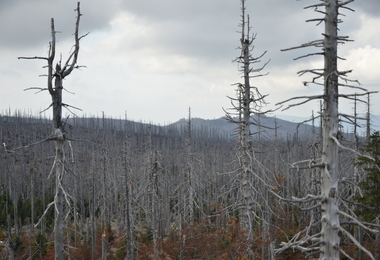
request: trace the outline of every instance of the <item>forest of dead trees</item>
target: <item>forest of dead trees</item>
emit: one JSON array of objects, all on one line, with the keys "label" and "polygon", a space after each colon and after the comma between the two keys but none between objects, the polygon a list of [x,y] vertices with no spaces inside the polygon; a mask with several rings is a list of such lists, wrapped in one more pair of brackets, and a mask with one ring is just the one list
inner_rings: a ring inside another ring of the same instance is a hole
[{"label": "forest of dead trees", "polygon": [[[352,1],[327,0],[305,8],[314,10],[323,17],[307,21],[326,24],[322,39],[284,50],[309,47],[321,48],[322,52],[310,53],[297,58],[324,55],[324,67],[303,70],[298,74],[311,74],[313,78],[304,85],[314,84],[323,87],[323,95],[294,97],[280,103],[288,108],[314,100],[321,100],[319,115],[310,119],[311,130],[306,137],[295,133],[279,137],[276,124],[273,135],[264,134],[267,128],[260,123],[260,118],[272,109],[265,110],[267,96],[251,83],[254,78],[268,76],[264,70],[269,61],[259,65],[267,52],[253,56],[255,35],[250,32],[251,26],[242,0],[240,53],[236,60],[243,83],[234,84],[236,96],[230,97],[232,108],[226,110],[226,119],[237,127],[229,134],[210,127],[195,127],[192,123],[191,110],[185,123],[159,126],[121,119],[73,117],[63,118],[63,108],[75,109],[62,101],[63,80],[75,69],[81,67],[77,62],[80,40],[88,34],[79,36],[80,2],[77,6],[73,49],[66,62],[55,62],[55,38],[54,19],[51,19],[51,40],[47,57],[19,57],[19,59],[42,59],[47,61],[48,86],[39,90],[47,90],[52,97],[53,119],[17,113],[5,113],[0,116],[0,136],[3,146],[0,157],[0,257],[10,259],[272,259],[378,259],[380,255],[379,172],[380,133],[370,131],[370,92],[355,85],[358,81],[347,78],[350,71],[339,71],[337,67],[337,45],[350,41],[347,36],[337,35],[341,9],[352,11],[347,5]],[[338,98],[346,98],[354,102],[354,116],[339,113]],[[365,117],[358,117],[357,102],[365,103],[368,112]],[[359,137],[356,129],[363,119],[367,126],[366,136]],[[353,133],[344,133],[340,126],[345,120],[353,125]],[[341,88],[356,89],[354,94],[338,92]]]},{"label": "forest of dead trees", "polygon": [[[69,194],[69,202],[65,209],[65,249],[70,259],[100,259],[105,250],[108,259],[124,259],[126,255],[126,242],[127,222],[132,220],[135,259],[153,259],[155,246],[161,259],[232,259],[245,259],[244,252],[248,246],[245,235],[239,224],[238,172],[234,154],[237,150],[235,137],[218,133],[215,129],[191,127],[191,119],[180,125],[158,126],[119,119],[99,118],[72,118],[65,125],[71,145],[66,151],[67,167],[64,179],[65,192]],[[50,208],[43,219],[44,210],[53,198],[55,184],[52,171],[54,149],[48,142],[27,146],[48,137],[52,127],[49,120],[19,113],[11,116],[1,115],[0,120],[0,138],[10,152],[1,151],[0,196],[0,242],[1,258],[6,258],[8,250],[14,249],[15,259],[52,259],[54,253],[52,233],[54,228],[54,208]],[[270,173],[272,179],[271,190],[285,198],[302,197],[318,187],[315,169],[301,171],[288,166],[307,157],[315,157],[320,151],[320,129],[316,126],[307,138],[297,138],[296,134],[280,138],[263,138],[255,149],[258,153],[261,169]],[[255,257],[260,260],[264,247],[286,240],[307,224],[311,213],[302,211],[297,205],[288,204],[273,198],[268,203],[272,213],[269,231],[260,226],[266,215],[258,207],[255,212],[257,223],[253,240]],[[352,153],[347,150],[339,153],[341,173],[348,181],[354,173],[363,177],[364,170],[355,166]],[[304,259],[302,254],[290,249],[280,254],[277,259]],[[363,231],[363,243],[374,249],[375,237]],[[358,251],[355,246],[349,243],[343,246],[350,252]],[[354,142],[353,135],[349,135],[347,143],[353,148]],[[192,189],[192,205],[189,204],[189,189]],[[367,141],[363,136],[360,140],[360,147]],[[132,197],[128,210],[127,195]],[[153,199],[157,205],[152,213]],[[10,241],[10,249],[5,246],[6,241]],[[153,172],[157,182],[153,186]],[[189,168],[193,174],[189,180]],[[131,217],[126,213],[132,211]]]}]

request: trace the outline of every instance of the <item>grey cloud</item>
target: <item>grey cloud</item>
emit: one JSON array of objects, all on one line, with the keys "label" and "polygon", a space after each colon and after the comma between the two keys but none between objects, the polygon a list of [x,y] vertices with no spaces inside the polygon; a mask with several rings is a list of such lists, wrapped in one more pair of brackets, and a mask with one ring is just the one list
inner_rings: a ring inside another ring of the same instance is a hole
[{"label": "grey cloud", "polygon": [[[240,36],[238,32],[241,17],[239,2],[227,0],[211,1],[180,1],[160,0],[150,1],[146,0],[134,1],[124,2],[124,7],[128,12],[140,17],[155,29],[156,33],[148,35],[149,39],[147,38],[137,44],[135,48],[150,48],[146,45],[156,46],[157,50],[197,57],[212,62],[223,60],[231,60],[240,54],[236,48],[239,44]],[[295,1],[271,0],[269,5],[265,0],[246,1],[246,13],[250,15],[252,33],[258,33],[257,40],[257,53],[260,54],[267,49],[271,55],[276,55],[281,49],[296,44],[296,40],[302,41],[310,34],[308,29],[304,29],[302,33],[294,36],[292,29],[297,25],[301,28],[307,14],[301,12],[303,7],[300,3]],[[280,41],[284,46],[279,45]]]},{"label": "grey cloud", "polygon": [[[92,38],[92,33],[84,40],[81,56],[88,68],[70,78],[74,90],[76,85],[81,89],[80,78],[86,85],[90,77],[91,88],[103,88],[93,92],[95,98],[96,93],[102,93],[100,100],[117,98],[111,92],[104,94],[104,85],[109,84],[130,91],[134,98],[138,93],[134,85],[143,85],[147,89],[153,85],[158,85],[151,92],[170,86],[191,90],[189,95],[194,92],[191,84],[203,89],[210,82],[221,85],[235,82],[239,76],[236,70],[226,73],[230,68],[230,61],[239,55],[239,45],[240,1],[225,0],[81,0],[82,16],[80,29],[81,33],[103,31],[94,37],[90,44],[86,45],[87,39]],[[13,56],[20,55],[40,55],[29,50],[36,47],[47,46],[50,39],[50,18],[55,17],[56,29],[62,32],[57,36],[58,41],[64,41],[71,37],[74,29],[76,1],[58,0],[0,0],[0,51],[7,54],[0,70],[4,88],[6,79],[13,84],[29,86],[35,79],[22,82],[17,81],[40,74],[43,63],[18,62]],[[314,48],[281,53],[280,49],[294,46],[322,37],[323,26],[317,27],[312,23],[305,23],[306,19],[320,17],[311,10],[303,10],[304,6],[320,2],[316,0],[311,1],[283,0],[246,0],[246,13],[250,15],[252,33],[257,33],[253,55],[258,56],[264,51],[268,51],[261,61],[272,60],[264,71],[271,74],[265,78],[267,85],[284,84],[293,85],[292,79],[283,78],[284,74],[293,73],[297,84],[301,84],[296,75],[296,69],[303,66],[309,59],[294,62],[292,59],[306,53],[315,51]],[[353,36],[351,31],[361,29],[360,14],[379,15],[380,0],[357,0],[349,6],[355,9],[355,13],[344,11],[347,16],[341,26],[341,34]],[[183,56],[191,58],[184,61],[182,70],[168,70],[168,75],[145,66],[140,68],[139,65],[149,61],[151,55],[155,55],[153,64],[157,67],[168,65],[170,68],[171,57],[178,55],[180,61]],[[110,23],[113,19],[118,27],[125,22],[125,28],[117,28],[113,32]],[[205,98],[212,106],[221,107],[220,103],[213,103],[215,98]],[[124,13],[129,13],[127,19],[114,20]],[[149,27],[147,32],[137,33],[138,28]],[[187,68],[197,75],[184,75]],[[9,101],[3,98],[1,104],[6,108]],[[182,104],[189,102],[176,97]],[[13,72],[7,69],[9,67],[15,68]],[[99,40],[100,36],[110,38]],[[123,100],[119,104],[128,103]]]},{"label": "grey cloud", "polygon": [[[75,21],[76,14],[74,10],[76,7],[76,1],[60,1],[32,0],[17,0],[15,1],[1,1],[0,12],[0,33],[1,37],[0,44],[1,47],[10,49],[17,48],[32,47],[42,45],[46,45],[50,39],[50,19],[54,17],[55,23],[55,30],[62,32],[56,37],[61,41],[68,37],[72,37]],[[108,27],[108,23],[118,9],[115,5],[114,1],[97,1],[97,3],[89,0],[81,1],[81,11],[83,15],[81,19],[80,31],[84,33],[91,31],[105,29]]]},{"label": "grey cloud", "polygon": [[347,7],[349,7],[353,9],[358,13],[363,12],[371,16],[375,16],[378,17],[380,13],[380,1],[378,0],[357,0],[352,3],[352,4]]}]

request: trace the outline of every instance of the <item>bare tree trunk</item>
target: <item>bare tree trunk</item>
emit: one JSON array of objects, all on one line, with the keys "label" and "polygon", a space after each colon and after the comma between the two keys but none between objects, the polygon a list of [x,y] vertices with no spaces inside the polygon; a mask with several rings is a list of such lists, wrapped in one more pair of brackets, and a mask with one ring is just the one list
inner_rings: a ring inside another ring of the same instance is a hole
[{"label": "bare tree trunk", "polygon": [[[303,83],[304,85],[313,84],[324,85],[324,95],[301,97],[295,97],[278,104],[301,98],[307,101],[291,104],[288,108],[299,105],[312,100],[323,99],[322,123],[322,157],[317,161],[305,160],[294,164],[299,169],[321,168],[321,189],[319,195],[308,194],[304,197],[290,201],[300,203],[306,203],[313,202],[314,206],[308,206],[307,211],[320,207],[321,217],[319,222],[312,217],[309,226],[294,237],[304,234],[303,239],[295,239],[283,244],[283,248],[275,251],[280,252],[288,248],[295,248],[305,252],[307,256],[319,254],[319,259],[328,259],[335,260],[339,259],[341,253],[351,259],[349,255],[340,246],[340,232],[372,259],[374,259],[372,253],[363,247],[360,243],[350,232],[340,225],[340,218],[347,219],[373,233],[375,231],[368,227],[349,211],[347,214],[344,210],[344,204],[340,205],[340,201],[346,200],[339,191],[339,158],[338,149],[353,151],[356,155],[358,152],[341,144],[342,135],[339,131],[339,122],[338,101],[339,97],[351,99],[367,95],[368,91],[362,88],[357,88],[366,93],[359,94],[339,95],[338,86],[348,86],[338,82],[339,78],[346,82],[358,82],[345,77],[350,71],[338,71],[337,63],[338,59],[337,48],[338,43],[343,43],[350,41],[347,36],[338,36],[338,25],[341,21],[339,17],[339,9],[353,10],[345,6],[353,1],[326,0],[320,3],[306,7],[315,9],[315,11],[324,14],[323,18],[307,20],[320,23],[324,22],[325,28],[322,40],[315,40],[287,50],[309,47],[322,47],[322,52],[307,54],[296,59],[317,55],[324,55],[324,69],[309,69],[298,72],[299,74],[312,73],[314,77],[312,81]],[[309,232],[315,226],[321,225],[320,232],[310,236]],[[308,166],[302,164],[310,161]],[[323,79],[323,83],[315,82]],[[324,12],[318,9],[325,8]],[[352,116],[341,115],[347,118]]]},{"label": "bare tree trunk", "polygon": [[[55,209],[54,232],[55,260],[63,260],[64,251],[63,234],[64,219],[63,214],[65,199],[64,190],[62,180],[65,169],[65,157],[64,153],[65,133],[62,121],[62,107],[64,106],[68,107],[68,105],[62,103],[63,79],[71,73],[73,69],[78,67],[77,61],[79,50],[79,42],[82,37],[78,37],[79,23],[81,14],[80,11],[80,3],[78,2],[75,10],[77,14],[74,37],[75,37],[75,43],[73,52],[70,55],[65,64],[61,68],[61,60],[56,65],[54,70],[53,65],[55,57],[56,37],[56,32],[54,26],[54,18],[51,19],[51,39],[49,53],[48,57],[19,57],[19,59],[40,59],[48,61],[47,89],[52,99],[53,114],[52,123],[53,130],[52,137],[49,139],[55,141],[55,161],[53,167],[55,167],[56,181],[54,204]],[[53,84],[53,78],[54,80],[54,87]]]},{"label": "bare tree trunk", "polygon": [[91,259],[93,260],[95,259],[96,241],[96,202],[95,204],[96,199],[95,192],[96,188],[95,183],[95,171],[96,173],[95,166],[95,157],[93,154],[93,158],[92,163],[93,164],[92,169],[92,211],[90,215],[91,221],[91,250],[92,254]]},{"label": "bare tree trunk", "polygon": [[125,125],[124,156],[124,162],[125,182],[126,208],[126,238],[125,236],[126,242],[126,260],[134,259],[134,221],[133,198],[133,188],[132,171],[130,163],[131,157],[130,145],[127,130],[127,125]]},{"label": "bare tree trunk", "polygon": [[370,93],[368,93],[367,100],[367,105],[366,122],[366,138],[368,142],[371,133],[370,118]]},{"label": "bare tree trunk", "polygon": [[7,198],[6,209],[7,220],[8,232],[7,237],[8,241],[7,242],[8,260],[14,260],[14,247],[12,243],[11,223],[11,218],[9,212],[9,208],[8,201],[9,203],[9,198]]},{"label": "bare tree trunk", "polygon": [[103,111],[102,114],[102,149],[102,179],[101,183],[102,187],[102,204],[101,210],[102,208],[100,220],[101,218],[101,230],[105,230],[106,226],[108,223],[108,217],[107,200],[107,177],[106,179],[107,171],[107,160],[108,162],[106,151],[106,136],[105,115]]},{"label": "bare tree trunk", "polygon": [[152,192],[151,197],[152,195],[151,202],[151,208],[152,226],[154,254],[154,260],[158,260],[159,259],[158,238],[158,220],[159,222],[158,215],[158,169],[159,165],[158,164],[157,151],[154,151],[152,158],[153,160],[153,164],[151,169]]},{"label": "bare tree trunk", "polygon": [[55,259],[59,260],[63,260],[64,249],[63,236],[63,214],[64,194],[61,181],[63,177],[64,169],[64,164],[65,160],[64,151],[63,147],[64,143],[63,135],[59,128],[57,128],[55,134],[56,142],[55,140],[56,156],[55,158],[56,162],[56,188],[54,202],[55,207],[54,234],[55,255]]},{"label": "bare tree trunk", "polygon": [[70,241],[70,231],[68,230],[66,234],[67,244],[67,258],[68,260],[72,260],[71,254]]},{"label": "bare tree trunk", "polygon": [[30,222],[31,230],[35,229],[33,228],[34,224],[34,213],[35,215],[34,208],[34,192],[35,180],[34,174],[35,176],[34,170],[35,172],[34,168],[31,168],[30,172],[31,184],[31,224]]},{"label": "bare tree trunk", "polygon": [[[256,215],[254,211],[254,204],[263,211],[267,210],[268,204],[266,200],[268,198],[266,192],[267,178],[258,173],[255,168],[258,161],[254,154],[252,136],[250,128],[252,124],[260,126],[260,114],[265,113],[261,111],[262,106],[265,105],[264,96],[260,94],[258,88],[250,85],[250,78],[265,76],[265,74],[259,74],[268,62],[261,67],[255,69],[250,66],[254,63],[259,63],[261,58],[265,55],[265,51],[261,56],[253,57],[251,53],[253,48],[252,44],[255,39],[255,35],[250,35],[250,29],[249,16],[246,17],[245,10],[245,0],[241,0],[241,32],[240,45],[241,55],[234,60],[239,63],[239,70],[243,75],[244,83],[237,83],[237,98],[231,98],[235,114],[227,113],[228,120],[238,125],[238,144],[237,159],[239,166],[240,187],[239,191],[239,212],[240,224],[243,230],[247,231],[247,242],[249,246],[247,253],[250,259],[254,258],[253,240],[255,231]],[[257,121],[252,119],[252,115],[259,116]]]},{"label": "bare tree trunk", "polygon": [[[194,168],[193,161],[192,146],[191,119],[191,112],[189,107],[188,129],[187,130],[188,135],[187,138],[187,168],[188,197],[188,201],[187,206],[189,210],[189,223],[191,226],[194,222],[194,186],[193,188],[194,182]],[[186,207],[186,203],[184,206]]]},{"label": "bare tree trunk", "polygon": [[243,62],[244,84],[241,88],[242,98],[242,117],[240,136],[242,178],[241,183],[241,188],[244,204],[244,208],[241,223],[242,227],[248,232],[247,237],[248,241],[252,241],[254,229],[254,218],[252,212],[252,204],[253,206],[251,186],[249,180],[249,176],[252,172],[251,165],[251,143],[250,122],[251,110],[250,105],[252,101],[251,98],[250,73],[250,49],[251,42],[249,32],[249,20],[247,27],[248,32],[245,35],[245,29],[246,25],[245,18],[245,10],[244,1],[242,1],[242,32],[241,45],[243,58]]},{"label": "bare tree trunk", "polygon": [[378,227],[377,230],[378,231],[375,236],[375,251],[374,255],[375,259],[380,259],[380,214],[379,214],[376,219],[376,223]]},{"label": "bare tree trunk", "polygon": [[107,237],[105,233],[103,233],[102,236],[102,260],[106,260],[107,258]]},{"label": "bare tree trunk", "polygon": [[324,89],[323,138],[322,162],[326,165],[322,169],[322,173],[321,194],[324,199],[321,202],[322,219],[321,236],[321,248],[320,259],[339,259],[339,249],[340,241],[338,228],[340,224],[338,212],[338,177],[339,165],[338,146],[333,137],[338,138],[339,125],[338,110],[338,80],[337,57],[337,36],[338,0],[329,0],[326,6],[325,27],[324,50],[325,48],[324,63],[324,80],[325,84]]}]

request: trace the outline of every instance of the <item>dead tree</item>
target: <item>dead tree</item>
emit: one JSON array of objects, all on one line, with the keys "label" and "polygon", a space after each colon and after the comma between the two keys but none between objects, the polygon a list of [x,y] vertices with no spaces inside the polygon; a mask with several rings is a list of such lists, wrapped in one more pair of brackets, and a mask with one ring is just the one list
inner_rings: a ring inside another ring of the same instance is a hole
[{"label": "dead tree", "polygon": [[[131,163],[132,153],[131,153],[129,137],[127,129],[127,124],[125,125],[125,133],[123,151],[124,170],[125,178],[125,196],[126,200],[125,204],[126,232],[125,238],[126,242],[126,259],[134,259],[134,218],[133,187],[132,170]],[[127,118],[124,120],[127,122]]]},{"label": "dead tree", "polygon": [[[324,68],[303,70],[297,73],[301,75],[310,73],[314,76],[310,82],[303,82],[304,85],[315,84],[324,87],[323,95],[294,97],[278,104],[282,104],[291,101],[296,101],[296,103],[290,104],[288,108],[318,99],[323,99],[323,110],[321,115],[323,120],[322,133],[322,153],[321,158],[313,160],[306,160],[293,164],[299,169],[308,169],[315,168],[320,169],[321,181],[320,194],[308,194],[302,198],[294,198],[288,201],[294,203],[304,205],[311,203],[307,208],[300,206],[304,210],[320,209],[320,219],[311,218],[309,225],[287,242],[283,242],[280,249],[275,250],[279,253],[290,248],[300,250],[308,256],[319,255],[319,259],[340,259],[340,254],[352,259],[341,247],[340,239],[343,235],[366,253],[371,259],[375,259],[370,251],[366,249],[355,239],[353,235],[341,225],[341,219],[345,219],[362,227],[371,232],[377,232],[359,221],[353,215],[342,210],[342,199],[339,186],[342,181],[339,174],[339,149],[355,151],[342,145],[343,136],[339,129],[339,117],[352,118],[352,117],[338,112],[338,104],[339,98],[346,98],[351,99],[362,96],[366,96],[368,92],[363,88],[356,86],[357,81],[348,79],[346,75],[352,71],[338,71],[338,57],[337,44],[343,44],[350,41],[348,36],[338,36],[338,24],[342,22],[340,18],[340,10],[353,10],[346,6],[354,0],[345,1],[335,0],[325,0],[317,4],[305,7],[305,9],[313,9],[318,13],[322,13],[325,17],[307,20],[307,22],[317,22],[318,25],[324,22],[325,28],[322,39],[309,42],[286,50],[309,47],[322,48],[320,52],[308,54],[297,58],[303,58],[318,55],[324,56]],[[352,88],[362,93],[356,94],[342,94],[338,91],[342,88]],[[320,229],[315,233],[311,232],[316,227]]]},{"label": "dead tree", "polygon": [[185,173],[186,191],[186,195],[187,199],[183,200],[187,202],[184,206],[188,209],[184,211],[184,218],[188,218],[188,222],[191,226],[194,222],[194,212],[195,200],[194,195],[195,197],[195,191],[194,187],[195,183],[194,178],[194,165],[192,143],[192,134],[191,115],[191,111],[189,107],[189,112],[187,128],[186,149],[186,155],[187,157]]},{"label": "dead tree", "polygon": [[[75,42],[73,50],[64,64],[60,59],[54,67],[54,62],[56,51],[56,32],[53,17],[51,20],[51,41],[49,45],[49,50],[48,57],[19,57],[19,59],[39,59],[46,60],[48,72],[47,77],[47,88],[41,88],[38,90],[48,90],[53,102],[48,106],[53,108],[52,128],[52,134],[49,140],[53,140],[55,143],[55,149],[56,153],[53,168],[51,174],[55,168],[56,186],[54,202],[50,203],[48,207],[49,208],[54,205],[55,211],[54,233],[55,259],[63,260],[64,252],[64,239],[63,235],[64,221],[64,204],[70,201],[62,184],[62,180],[65,172],[65,157],[64,146],[65,142],[69,141],[66,136],[64,125],[62,118],[62,107],[69,109],[70,106],[62,102],[63,80],[76,68],[78,68],[77,62],[79,51],[79,42],[85,35],[79,37],[79,24],[81,15],[80,10],[80,3],[78,2],[75,10],[77,14],[74,34]],[[48,208],[44,211],[47,212]]]},{"label": "dead tree", "polygon": [[[257,87],[251,85],[251,79],[267,75],[261,73],[269,61],[259,68],[252,68],[252,64],[260,63],[262,58],[266,52],[257,57],[252,56],[253,45],[256,35],[251,35],[250,30],[249,17],[245,13],[245,0],[241,0],[241,7],[242,12],[241,19],[241,33],[240,46],[241,54],[233,61],[239,63],[239,70],[242,75],[244,83],[238,83],[233,85],[236,86],[236,98],[230,97],[232,106],[231,112],[226,112],[226,116],[229,121],[237,125],[237,133],[238,137],[237,152],[238,169],[237,172],[240,179],[240,185],[239,189],[240,197],[238,203],[241,227],[247,232],[247,240],[252,243],[255,231],[255,223],[260,218],[257,212],[254,208],[258,208],[261,213],[266,210],[268,205],[265,196],[268,183],[267,176],[263,175],[260,169],[260,164],[255,157],[253,139],[251,129],[252,124],[258,127],[259,123],[254,117],[267,112],[262,112],[262,108],[265,104],[265,100],[266,95],[262,95],[259,91]],[[252,256],[253,252],[251,247],[247,253]]]}]

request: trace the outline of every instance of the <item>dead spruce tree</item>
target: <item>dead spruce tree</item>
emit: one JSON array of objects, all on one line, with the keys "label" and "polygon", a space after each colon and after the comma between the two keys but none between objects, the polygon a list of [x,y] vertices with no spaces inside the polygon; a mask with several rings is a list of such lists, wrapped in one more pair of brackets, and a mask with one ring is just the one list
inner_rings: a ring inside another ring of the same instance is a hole
[{"label": "dead spruce tree", "polygon": [[134,242],[134,205],[133,200],[134,202],[133,183],[131,162],[132,156],[130,140],[130,136],[128,135],[127,124],[127,116],[125,119],[124,133],[123,154],[123,161],[125,180],[125,209],[126,229],[125,238],[126,246],[125,250],[126,254],[126,259],[134,259],[134,249],[135,251]]},{"label": "dead spruce tree", "polygon": [[[310,223],[306,228],[295,235],[287,242],[283,242],[276,252],[280,253],[289,248],[300,250],[310,257],[319,255],[319,259],[340,259],[340,253],[348,259],[352,259],[341,246],[341,238],[349,240],[368,255],[371,259],[375,259],[370,251],[358,242],[341,221],[358,225],[370,232],[377,232],[357,219],[353,212],[344,207],[345,198],[343,198],[339,188],[344,181],[339,171],[339,150],[349,150],[357,154],[355,150],[342,145],[343,136],[339,129],[339,116],[352,120],[353,116],[339,113],[338,108],[339,97],[351,99],[366,96],[368,92],[355,84],[359,82],[347,78],[347,74],[352,71],[338,71],[338,60],[337,45],[350,41],[348,36],[338,36],[338,24],[342,22],[340,18],[341,10],[351,10],[347,5],[354,1],[324,0],[317,4],[305,7],[305,9],[313,9],[325,17],[308,20],[310,22],[324,23],[325,27],[322,39],[309,42],[287,50],[309,47],[322,48],[320,52],[308,54],[297,58],[303,58],[318,55],[324,56],[324,67],[317,69],[306,69],[297,73],[301,75],[311,72],[313,79],[309,82],[303,82],[304,85],[315,84],[324,88],[323,95],[294,97],[278,104],[295,101],[285,109],[318,99],[323,100],[322,121],[322,151],[321,158],[313,160],[306,160],[295,163],[293,166],[299,169],[308,169],[315,168],[320,170],[320,194],[308,194],[302,198],[292,198],[289,202],[305,206],[300,209],[307,211],[319,208],[320,214],[320,219],[316,219],[311,215]],[[343,88],[362,92],[353,94],[342,94],[338,92]]]},{"label": "dead spruce tree", "polygon": [[74,34],[75,42],[73,50],[70,54],[66,62],[62,64],[61,59],[54,67],[54,62],[56,50],[56,32],[53,17],[51,20],[51,41],[49,45],[49,50],[48,57],[19,57],[19,59],[39,59],[46,60],[48,72],[47,77],[47,89],[41,88],[38,90],[48,90],[53,102],[48,106],[53,108],[52,128],[52,136],[47,140],[53,140],[55,143],[55,149],[56,153],[51,175],[55,168],[56,182],[54,201],[47,206],[49,207],[45,210],[45,214],[52,205],[55,209],[54,232],[55,260],[63,260],[64,256],[64,204],[70,201],[68,196],[66,193],[62,183],[65,170],[65,157],[64,146],[65,142],[69,141],[66,136],[64,125],[62,118],[62,108],[64,107],[69,108],[70,106],[62,102],[63,80],[76,68],[78,68],[77,62],[79,51],[79,41],[87,35],[79,36],[79,24],[81,15],[80,10],[80,3],[78,2],[75,10],[77,14]]},{"label": "dead spruce tree", "polygon": [[187,201],[187,205],[183,205],[188,208],[188,214],[185,214],[185,218],[187,217],[186,215],[188,215],[188,220],[191,226],[194,222],[194,212],[195,200],[194,195],[195,197],[194,180],[194,161],[192,145],[192,134],[191,129],[192,131],[191,118],[191,111],[189,107],[189,112],[187,129],[186,148],[187,158],[185,174],[186,175],[185,179],[187,192],[186,191],[188,197],[186,201]]},{"label": "dead spruce tree", "polygon": [[[262,107],[266,104],[264,100],[265,96],[260,93],[257,87],[251,85],[251,79],[267,75],[261,73],[269,61],[259,68],[252,68],[252,64],[259,63],[266,52],[257,57],[252,56],[253,45],[256,35],[251,35],[250,30],[249,17],[245,13],[245,0],[241,0],[241,33],[240,46],[241,54],[233,61],[239,63],[239,70],[242,75],[244,83],[238,83],[233,85],[236,86],[236,98],[229,97],[232,105],[231,112],[226,112],[226,116],[229,121],[237,125],[238,144],[237,145],[237,157],[238,165],[237,174],[239,181],[237,206],[239,210],[239,215],[241,226],[247,233],[247,240],[250,245],[247,253],[252,259],[254,248],[251,247],[254,238],[255,228],[255,224],[260,218],[264,211],[268,210],[268,202],[265,195],[269,180],[265,173],[261,169],[261,165],[255,156],[253,139],[253,134],[251,131],[251,125],[259,126],[259,121],[254,119],[261,114],[267,113],[262,111]],[[268,256],[265,256],[266,259],[272,259]],[[267,221],[261,218],[261,221]]]}]

